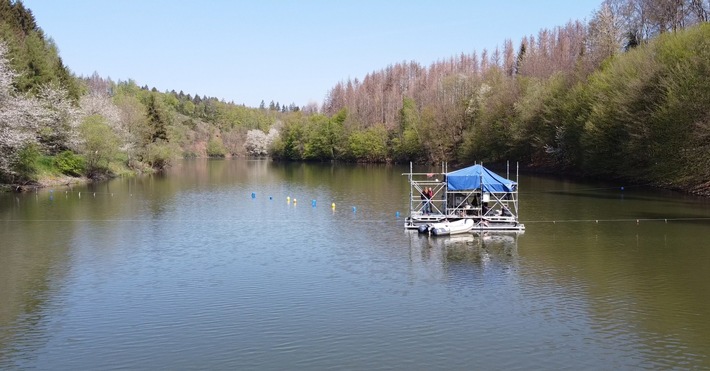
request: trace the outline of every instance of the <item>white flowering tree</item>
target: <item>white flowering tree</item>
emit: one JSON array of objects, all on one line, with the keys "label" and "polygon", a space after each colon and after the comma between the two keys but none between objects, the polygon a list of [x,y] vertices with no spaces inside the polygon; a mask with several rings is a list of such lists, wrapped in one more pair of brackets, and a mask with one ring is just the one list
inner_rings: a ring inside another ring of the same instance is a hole
[{"label": "white flowering tree", "polygon": [[280,134],[279,130],[273,127],[272,127],[267,135],[267,141],[269,146],[277,139],[279,138]]},{"label": "white flowering tree", "polygon": [[31,144],[36,144],[36,132],[38,125],[38,112],[43,110],[36,99],[19,96],[13,86],[13,82],[17,75],[10,67],[7,58],[7,48],[5,44],[0,43],[0,154],[0,176],[12,180],[16,174],[14,167],[17,161],[21,149]]},{"label": "white flowering tree", "polygon": [[252,130],[248,130],[245,145],[248,155],[253,156],[265,156],[268,152],[268,142],[267,135],[263,131],[256,129]]},{"label": "white flowering tree", "polygon": [[82,119],[89,116],[98,115],[104,118],[108,125],[118,132],[122,130],[121,110],[115,105],[109,95],[95,92],[90,92],[90,93],[82,96],[79,101],[80,111],[80,116]]},{"label": "white flowering tree", "polygon": [[38,100],[43,109],[37,114],[41,117],[39,122],[38,139],[45,151],[50,154],[55,154],[68,149],[76,149],[81,140],[78,134],[79,112],[72,103],[68,95],[67,91],[57,86],[47,85],[39,87]]},{"label": "white flowering tree", "polygon": [[268,134],[266,134],[262,131],[257,129],[248,131],[245,145],[248,155],[253,156],[264,156],[268,155],[270,146],[275,139],[279,137],[279,131],[275,128],[271,128]]},{"label": "white flowering tree", "polygon": [[128,120],[123,120],[123,116],[124,112],[115,104],[112,98],[106,90],[98,90],[92,89],[89,93],[81,97],[79,103],[80,108],[79,119],[80,122],[85,122],[87,118],[94,116],[99,116],[103,118],[103,121],[121,141],[120,150],[126,152],[132,149],[135,140],[128,127]]},{"label": "white flowering tree", "polygon": [[18,93],[12,84],[19,75],[11,69],[7,56],[7,46],[0,42],[0,154],[0,176],[3,180],[11,182],[26,180],[29,169],[26,162],[32,160],[20,157],[23,152],[29,148],[39,148],[46,152],[50,153],[72,146],[76,140],[76,112],[71,103],[65,90],[55,86],[44,86],[40,88],[37,97]]}]

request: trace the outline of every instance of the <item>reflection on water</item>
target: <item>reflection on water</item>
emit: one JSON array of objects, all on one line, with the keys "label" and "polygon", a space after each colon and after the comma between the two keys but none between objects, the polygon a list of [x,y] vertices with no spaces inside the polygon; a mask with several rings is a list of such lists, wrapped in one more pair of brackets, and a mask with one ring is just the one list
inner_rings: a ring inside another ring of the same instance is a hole
[{"label": "reflection on water", "polygon": [[401,228],[407,204],[406,168],[388,165],[289,164],[250,160],[186,161],[163,175],[122,179],[81,187],[0,196],[0,369],[289,369],[354,369],[661,368],[709,368],[710,330],[710,202],[689,197],[631,188],[621,193],[618,187],[529,177],[521,178],[521,217],[528,227],[525,233],[481,233],[435,238]]},{"label": "reflection on water", "polygon": [[440,255],[436,260],[440,262],[441,269],[453,274],[458,269],[466,270],[501,269],[515,269],[515,263],[517,256],[517,241],[522,232],[514,232],[508,233],[502,232],[490,233],[492,232],[471,233],[449,236],[435,237],[417,233],[417,231],[406,231],[410,236],[410,248],[418,250],[422,255],[426,255],[430,258],[434,255]]}]

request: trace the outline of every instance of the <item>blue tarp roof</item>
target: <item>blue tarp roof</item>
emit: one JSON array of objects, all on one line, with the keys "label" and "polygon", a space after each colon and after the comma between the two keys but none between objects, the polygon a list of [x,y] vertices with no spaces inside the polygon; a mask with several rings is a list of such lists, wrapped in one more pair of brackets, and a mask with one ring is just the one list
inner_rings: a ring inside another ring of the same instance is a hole
[{"label": "blue tarp roof", "polygon": [[485,192],[514,192],[517,185],[516,182],[504,178],[486,168],[481,165],[476,165],[458,170],[446,174],[448,191],[466,191],[475,190],[480,188]]}]

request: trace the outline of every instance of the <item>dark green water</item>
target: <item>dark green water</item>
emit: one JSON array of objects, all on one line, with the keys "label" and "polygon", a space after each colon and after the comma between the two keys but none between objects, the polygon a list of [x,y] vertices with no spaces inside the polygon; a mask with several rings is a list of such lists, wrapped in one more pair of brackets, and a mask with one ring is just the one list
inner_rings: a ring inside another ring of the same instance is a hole
[{"label": "dark green water", "polygon": [[409,167],[299,164],[238,160],[212,161],[185,161],[165,175],[124,179],[84,187],[44,189],[37,193],[0,195],[0,369],[467,369],[638,369],[710,369],[710,201],[687,196],[608,183],[581,183],[521,175],[521,218],[528,229],[522,234],[488,234],[441,238],[427,237],[403,230],[409,188],[403,175]]}]

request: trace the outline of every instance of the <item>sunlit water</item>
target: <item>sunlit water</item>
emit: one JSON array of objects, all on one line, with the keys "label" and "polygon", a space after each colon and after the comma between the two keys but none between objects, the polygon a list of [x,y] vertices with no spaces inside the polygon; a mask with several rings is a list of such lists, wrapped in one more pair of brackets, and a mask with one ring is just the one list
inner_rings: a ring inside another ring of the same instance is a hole
[{"label": "sunlit water", "polygon": [[428,369],[560,369],[708,369],[710,363],[710,201],[618,184],[587,184],[521,175],[521,217],[528,229],[522,234],[491,234],[438,238],[422,236],[402,229],[409,191],[403,167],[273,163],[266,160],[185,161],[165,175],[116,180],[86,187],[58,188],[33,193],[0,195],[0,369]]}]

